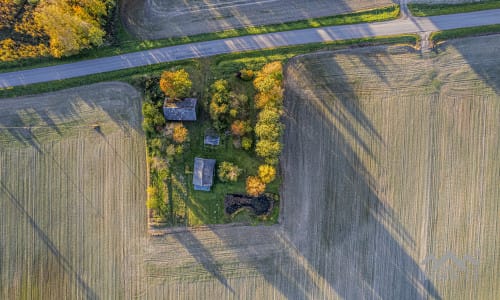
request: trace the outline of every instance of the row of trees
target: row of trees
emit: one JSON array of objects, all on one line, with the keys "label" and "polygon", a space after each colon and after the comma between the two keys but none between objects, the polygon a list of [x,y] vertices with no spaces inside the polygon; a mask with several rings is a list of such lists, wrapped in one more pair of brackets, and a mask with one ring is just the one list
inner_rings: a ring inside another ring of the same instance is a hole
[{"label": "row of trees", "polygon": [[115,0],[0,0],[0,30],[10,37],[0,41],[0,61],[9,61],[21,58],[51,55],[57,57],[73,55],[84,49],[102,45],[106,34],[104,28],[108,19],[107,17],[115,5]]},{"label": "row of trees", "polygon": [[282,67],[281,62],[272,62],[264,66],[257,74],[253,82],[254,87],[257,92],[255,96],[255,106],[259,111],[254,129],[257,140],[255,147],[255,151],[258,156],[264,159],[266,164],[259,166],[258,172],[258,176],[251,176],[247,178],[246,185],[247,193],[251,195],[256,196],[264,192],[267,184],[275,180],[276,170],[275,166],[279,161],[279,155],[281,154],[282,146],[280,139],[283,131],[283,126],[280,120],[282,114],[283,106]]}]

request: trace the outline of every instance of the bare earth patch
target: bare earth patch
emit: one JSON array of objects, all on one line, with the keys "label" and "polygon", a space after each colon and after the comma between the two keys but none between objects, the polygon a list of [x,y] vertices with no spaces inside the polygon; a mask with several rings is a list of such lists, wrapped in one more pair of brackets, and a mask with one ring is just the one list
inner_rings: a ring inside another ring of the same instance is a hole
[{"label": "bare earth patch", "polygon": [[313,0],[309,1],[295,0],[263,0],[257,1],[247,0],[225,1],[203,1],[191,0],[187,1],[175,0],[127,0],[121,2],[121,12],[123,20],[126,26],[133,34],[142,39],[156,39],[197,34],[258,25],[272,24],[318,17],[335,15],[390,5],[393,1],[387,0],[375,0],[371,1],[365,0],[343,1]]}]

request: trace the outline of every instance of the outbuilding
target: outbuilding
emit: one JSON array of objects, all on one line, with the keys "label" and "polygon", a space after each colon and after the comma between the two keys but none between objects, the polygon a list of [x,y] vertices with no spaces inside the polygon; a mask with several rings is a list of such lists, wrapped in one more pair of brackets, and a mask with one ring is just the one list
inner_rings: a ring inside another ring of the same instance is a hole
[{"label": "outbuilding", "polygon": [[178,101],[165,100],[163,108],[163,112],[166,120],[169,121],[196,121],[196,110],[197,98],[185,98],[184,100]]},{"label": "outbuilding", "polygon": [[216,159],[207,159],[195,157],[194,165],[193,180],[194,190],[203,191],[210,191],[212,184],[213,186],[213,181]]}]

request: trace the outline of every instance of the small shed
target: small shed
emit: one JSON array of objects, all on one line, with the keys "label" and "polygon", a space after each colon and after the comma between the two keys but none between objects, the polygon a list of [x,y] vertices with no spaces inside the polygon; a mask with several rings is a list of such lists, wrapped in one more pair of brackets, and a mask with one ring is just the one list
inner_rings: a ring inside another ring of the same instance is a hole
[{"label": "small shed", "polygon": [[196,121],[196,110],[197,98],[185,98],[184,100],[178,101],[173,101],[165,100],[163,108],[163,112],[166,120],[169,121]]},{"label": "small shed", "polygon": [[194,164],[193,181],[194,189],[200,191],[210,191],[212,184],[213,186],[213,181],[216,159],[205,159],[196,157]]},{"label": "small shed", "polygon": [[208,128],[205,132],[204,141],[204,145],[217,146],[220,144],[220,137],[216,130],[212,128]]}]

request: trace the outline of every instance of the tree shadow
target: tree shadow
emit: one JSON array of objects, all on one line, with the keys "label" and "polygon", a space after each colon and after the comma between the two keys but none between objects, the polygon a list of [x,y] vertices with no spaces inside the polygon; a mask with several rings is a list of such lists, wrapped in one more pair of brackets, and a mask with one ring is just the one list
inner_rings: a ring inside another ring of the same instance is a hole
[{"label": "tree shadow", "polygon": [[[360,156],[365,150],[360,151],[358,145],[368,144],[375,148],[383,147],[383,142],[368,118],[356,104],[356,97],[348,82],[341,82],[336,86],[344,86],[342,90],[328,91],[317,96],[312,92],[306,92],[287,85],[285,100],[286,115],[285,146],[282,158],[282,168],[284,176],[283,203],[283,231],[297,250],[340,297],[348,299],[404,299],[441,298],[435,287],[408,251],[415,247],[415,243],[398,219],[391,207],[380,198],[383,194],[379,189],[376,179],[369,172],[365,161]],[[352,134],[356,131],[367,131],[362,135]]]},{"label": "tree shadow", "polygon": [[197,262],[201,264],[206,271],[208,272],[230,291],[234,295],[234,290],[229,284],[226,278],[223,274],[215,259],[211,254],[209,250],[189,231],[185,231],[181,233],[177,233],[173,234],[176,240],[186,249],[195,258]]},{"label": "tree shadow", "polygon": [[5,185],[4,182],[0,181],[0,188],[3,193],[11,203],[32,227],[35,234],[43,243],[54,257],[57,262],[69,276],[70,278],[74,280],[77,285],[83,292],[86,299],[99,299],[98,295],[95,292],[85,281],[81,276],[79,272],[75,270],[75,269],[67,258],[63,254],[50,238],[38,224],[34,218],[29,213],[22,204],[10,191]]}]

